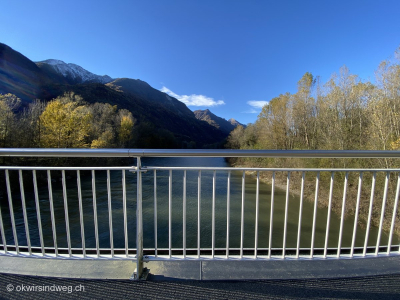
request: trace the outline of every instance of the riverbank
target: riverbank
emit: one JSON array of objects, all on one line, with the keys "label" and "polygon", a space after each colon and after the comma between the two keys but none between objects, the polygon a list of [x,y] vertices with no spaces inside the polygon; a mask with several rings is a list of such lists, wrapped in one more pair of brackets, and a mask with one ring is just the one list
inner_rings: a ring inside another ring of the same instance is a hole
[{"label": "riverbank", "polygon": [[[370,211],[371,184],[372,174],[365,174],[362,186],[358,214],[358,223],[362,228],[366,228]],[[346,200],[344,214],[345,219],[355,220],[358,192],[358,183],[359,173],[350,173],[346,193]],[[345,172],[338,172],[332,189],[331,210],[340,218],[342,213]],[[379,227],[382,209],[383,197],[383,173],[381,177],[377,177],[371,216],[371,225]],[[321,172],[319,181],[317,203],[319,208],[328,208],[330,195],[330,186],[331,172]],[[392,221],[393,209],[395,198],[395,191],[396,181],[392,179],[389,183],[387,199],[385,207],[385,218],[382,226],[383,230],[389,233]],[[308,172],[305,176],[303,197],[304,201],[315,202],[316,180],[316,172]],[[290,173],[289,193],[296,196],[301,197],[302,172],[296,171]],[[275,174],[275,180],[274,184],[276,188],[286,191],[287,187],[287,171],[277,171]],[[272,171],[262,171],[259,176],[261,182],[272,186]],[[230,165],[237,168],[255,168],[254,163],[245,163],[240,160],[236,162],[230,161]],[[394,229],[394,233],[398,236],[400,235],[400,224],[399,215],[397,212]],[[258,172],[249,170],[245,173],[255,179]]]}]

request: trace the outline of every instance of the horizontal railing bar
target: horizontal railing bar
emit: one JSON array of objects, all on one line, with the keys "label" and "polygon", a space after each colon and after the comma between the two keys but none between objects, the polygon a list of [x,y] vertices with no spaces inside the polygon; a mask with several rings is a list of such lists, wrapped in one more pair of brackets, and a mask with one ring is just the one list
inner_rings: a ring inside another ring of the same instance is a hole
[{"label": "horizontal railing bar", "polygon": [[[114,252],[115,251],[121,252],[121,255],[125,254],[126,248],[113,248]],[[41,246],[32,246],[30,249],[40,251],[36,253],[41,255]],[[100,247],[99,250],[102,251],[110,251],[113,249],[109,247]],[[80,247],[71,247],[71,251],[81,251],[84,249]],[[313,249],[322,253],[323,253],[325,247],[316,247]],[[20,250],[24,251],[28,251],[28,246],[24,245],[24,246],[19,245]],[[295,247],[287,247],[286,250],[295,252],[298,249]],[[91,248],[84,248],[88,251],[92,251],[96,255],[97,248]],[[229,251],[240,251],[241,249],[239,246],[234,248],[229,248]],[[213,248],[217,251],[222,252],[226,251],[225,247],[223,248],[219,247],[217,248]],[[354,247],[354,250],[362,251],[365,248],[363,246]],[[54,251],[56,248],[47,246],[43,248],[46,250]],[[59,247],[58,250],[65,251],[67,252],[70,249],[66,247]],[[350,251],[352,247],[342,247],[341,250],[344,251]],[[157,250],[168,252],[170,248],[157,248]],[[246,251],[254,251],[254,247],[250,248],[244,247],[243,250]],[[270,249],[263,247],[261,248],[257,248],[258,251],[267,251]],[[277,248],[273,247],[270,251],[282,251],[282,248]],[[367,249],[371,251],[375,250],[376,246],[368,246]],[[155,248],[143,248],[144,251],[155,251]],[[199,248],[186,248],[187,251],[197,251]],[[334,251],[338,249],[335,247],[330,247],[326,249],[329,251]],[[210,251],[213,249],[211,248],[200,248],[201,251]],[[171,248],[171,250],[176,251],[183,251],[183,248]],[[137,248],[128,248],[128,252],[135,252]],[[312,248],[300,248],[299,251],[308,251]],[[7,244],[7,247],[13,248],[17,247],[13,244]],[[383,249],[387,249],[387,245],[380,245],[379,247]],[[391,248],[398,249],[400,245],[392,245]],[[380,254],[388,254],[385,252],[380,252]],[[4,245],[0,243],[0,247],[4,247]],[[254,254],[250,254],[246,256],[254,256]],[[192,256],[197,256],[197,254],[193,254]],[[0,249],[1,252],[5,250]]]},{"label": "horizontal railing bar", "polygon": [[247,167],[249,168],[243,167],[161,167],[149,166],[145,166],[141,169],[150,170],[174,170],[179,171],[186,170],[199,171],[197,170],[212,171],[232,171],[230,170],[239,171],[258,171],[263,172],[261,171],[268,172],[274,171],[281,172],[399,172],[400,170],[395,168],[389,169],[361,169],[339,168],[328,168],[330,169],[322,168],[255,168]]},{"label": "horizontal railing bar", "polygon": [[[241,260],[253,261],[258,260],[283,260],[282,255],[272,255],[270,259],[266,254],[260,254],[255,260],[254,255],[244,255],[241,259],[239,255],[233,254],[228,258],[223,254],[216,254],[213,259],[210,254],[203,254],[201,258],[199,258],[195,255],[190,255],[185,257],[181,254],[175,254],[170,258],[166,255],[160,255],[156,257],[150,254],[151,255],[145,255],[144,262],[155,261],[163,261],[180,260],[185,261],[220,260],[230,260],[234,261]],[[136,253],[130,253],[128,258],[123,254],[117,254],[114,256],[108,253],[102,253],[98,258],[96,254],[89,254],[85,257],[79,253],[75,253],[70,257],[66,254],[60,254],[58,259],[85,260],[131,260],[136,257]],[[335,255],[328,254],[326,258],[321,254],[316,254],[313,259],[303,256],[298,258],[294,255],[287,255],[284,259],[291,260],[324,260],[328,259],[339,260]],[[22,254],[20,257],[35,259],[55,259],[54,254],[50,254],[43,256],[39,253],[35,253],[31,255]],[[366,258],[360,253],[356,253],[353,258],[348,254],[342,256],[341,259],[359,259]],[[398,256],[398,254],[392,254],[381,253],[377,256],[368,254],[366,257],[391,257]],[[12,253],[5,256],[16,257]]]},{"label": "horizontal railing bar", "polygon": [[[245,251],[254,251],[254,247],[250,248],[246,247],[240,248],[239,246],[234,248],[229,248],[229,251],[239,251],[242,249]],[[282,251],[282,248],[271,247],[271,251]],[[321,251],[323,252],[325,248],[323,247],[314,247],[314,250]],[[295,251],[298,249],[295,247],[287,247],[286,250]],[[270,249],[264,247],[260,248],[260,246],[257,250],[263,251],[267,251]],[[211,247],[209,248],[200,248],[201,251],[211,251],[212,249]],[[335,247],[328,247],[327,250],[330,251],[334,251],[338,249]],[[352,247],[341,247],[342,250],[350,251]],[[363,246],[354,247],[355,250],[363,250],[364,248]],[[219,247],[214,249],[220,251],[226,251],[225,247],[223,248]],[[183,248],[177,248],[171,248],[174,251],[183,251]],[[199,250],[198,248],[186,248],[186,250],[195,251]],[[308,251],[312,248],[299,248],[300,251]],[[168,251],[169,248],[157,248],[157,250],[164,251]],[[375,246],[368,246],[369,251],[375,250]],[[149,251],[154,251],[154,248],[144,248],[144,250]],[[387,248],[387,245],[381,245],[380,248]],[[399,245],[393,245],[392,248],[399,248]],[[101,248],[102,250],[107,249],[105,248]],[[248,256],[255,256],[252,254]],[[27,247],[25,246],[19,246],[22,247]],[[131,248],[134,250],[136,248]],[[95,248],[92,249],[95,250]]]},{"label": "horizontal railing bar", "polygon": [[[109,251],[113,249],[109,247],[103,247],[105,248],[100,247],[99,249],[103,251]],[[76,251],[83,250],[83,248],[79,247],[78,248],[74,247],[70,247],[72,251]],[[41,250],[41,247],[39,246],[32,246],[31,249],[34,250]],[[97,248],[84,248],[84,250],[93,251],[97,251]],[[58,250],[68,251],[69,248],[63,247],[59,247]],[[119,251],[124,251],[127,249],[123,248],[113,248],[114,250]],[[46,250],[53,250],[53,252],[55,248],[46,246],[46,247],[43,248]],[[11,244],[7,244],[7,247],[15,248],[15,245]],[[28,248],[28,246],[27,246],[18,246],[23,250]],[[136,248],[128,248],[129,251],[136,251]],[[143,248],[146,250],[155,250],[152,248]],[[1,244],[0,243],[0,247],[2,247],[5,245]],[[385,246],[380,246],[383,247],[387,247]]]},{"label": "horizontal railing bar", "polygon": [[61,149],[59,148],[0,148],[0,156],[17,157],[132,157],[129,153],[129,149],[92,149],[78,148],[80,149],[66,148]]},{"label": "horizontal railing bar", "polygon": [[[150,256],[143,260],[146,262],[155,261],[210,261],[214,260],[223,261],[270,261],[285,260],[280,256],[273,256],[269,258],[265,255],[261,255],[256,259],[253,257],[249,256],[241,258],[239,256],[233,255],[227,259],[224,255],[218,255],[213,258],[209,255],[203,255],[200,259],[196,257],[189,257],[183,258],[182,255],[174,255],[171,259],[163,255],[158,257],[154,257]],[[314,260],[337,260],[336,256],[329,255],[325,258],[321,255],[315,255]],[[297,260],[298,261],[313,260],[306,257],[295,258],[297,257],[288,256],[284,258],[287,260],[293,261]],[[362,258],[358,253],[353,257],[357,259]],[[344,255],[342,259],[353,259]],[[389,255],[386,257],[390,257],[395,255]],[[381,257],[385,255],[380,255],[377,257]]]},{"label": "horizontal railing bar", "polygon": [[17,157],[285,157],[308,158],[400,158],[400,151],[384,150],[386,151],[370,150],[247,150],[225,149],[107,149],[65,148],[0,148],[0,156]]},{"label": "horizontal railing bar", "polygon": [[[31,249],[37,251],[38,254],[41,254],[41,246],[32,246]],[[113,248],[113,250],[118,251],[122,253],[120,254],[125,254],[125,248]],[[100,247],[99,250],[102,251],[111,251],[112,249],[109,247]],[[28,246],[24,245],[25,246],[17,246],[23,251],[28,251]],[[43,248],[48,251],[54,251],[56,248],[47,246]],[[78,248],[71,247],[71,251],[81,251],[84,249],[80,247]],[[354,250],[362,251],[365,248],[363,246],[354,247]],[[93,251],[96,255],[97,248],[84,248],[88,251]],[[226,251],[226,248],[213,248],[218,252]],[[246,251],[254,251],[254,247],[250,248],[244,247],[243,250]],[[350,251],[352,247],[342,247],[341,250],[346,251]],[[294,247],[290,247],[285,249],[296,252],[297,248]],[[371,251],[375,250],[376,246],[368,246],[367,249]],[[186,248],[187,251],[197,251],[199,248]],[[155,248],[143,248],[143,250],[148,251],[155,251]],[[183,248],[171,248],[171,250],[176,251],[183,251]],[[241,248],[235,248],[230,248],[229,251],[240,251]],[[212,248],[200,248],[201,251],[211,251]],[[271,248],[271,251],[282,251],[282,248]],[[262,251],[267,251],[270,249],[262,247],[264,248],[257,248],[257,250]],[[338,248],[330,247],[326,250],[331,251],[336,251]],[[169,248],[157,248],[157,250],[164,251],[169,251]],[[299,251],[308,251],[312,248],[300,248]],[[318,247],[313,249],[319,251],[324,251],[324,248]],[[135,252],[137,248],[128,248],[128,251]],[[57,250],[68,251],[68,248],[63,247],[62,249],[61,247]],[[380,245],[379,247],[383,249],[387,249],[387,245]],[[391,248],[398,249],[400,245],[392,245]],[[7,244],[7,247],[15,248],[15,245],[11,244]],[[4,247],[4,245],[0,243],[0,248]],[[386,251],[382,254],[387,254]],[[2,249],[0,249],[0,251],[5,251]],[[248,256],[255,256],[252,254]],[[192,254],[195,256],[197,254]]]},{"label": "horizontal railing bar", "polygon": [[[43,170],[48,170],[61,171],[63,170],[68,171],[70,170],[75,171],[80,170],[78,171],[83,171],[87,170],[88,171],[97,170],[101,171],[102,170],[106,171],[107,170],[136,170],[136,167],[129,166],[125,167],[61,167],[63,166],[55,167],[49,167],[27,166],[0,166],[0,170],[34,170],[38,171]],[[387,171],[389,170],[384,170]]]},{"label": "horizontal railing bar", "polygon": [[[274,172],[272,171],[281,172],[400,172],[400,168],[398,169],[390,168],[392,169],[362,169],[336,168],[323,169],[325,168],[257,168],[225,167],[162,167],[146,166],[141,168],[144,170],[160,170],[158,171],[166,170],[185,171],[183,170],[192,171],[197,171],[201,170],[208,171],[243,171],[266,172]],[[78,171],[89,171],[96,170],[100,171],[115,170],[131,170],[136,171],[136,167],[129,166],[125,167],[61,167],[63,166],[55,167],[46,167],[24,166],[0,166],[0,170],[27,170],[45,171],[49,170],[54,171]]]}]

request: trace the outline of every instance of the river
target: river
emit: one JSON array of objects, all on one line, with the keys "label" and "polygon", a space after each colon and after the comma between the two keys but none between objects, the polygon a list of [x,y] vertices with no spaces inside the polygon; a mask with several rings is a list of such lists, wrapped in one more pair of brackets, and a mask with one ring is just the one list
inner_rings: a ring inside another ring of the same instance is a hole
[{"label": "river", "polygon": [[[169,171],[157,170],[157,238],[158,248],[168,248],[169,216]],[[217,171],[215,195],[215,247],[220,248],[226,247],[227,218],[227,183],[228,173],[224,171]],[[241,231],[242,171],[232,171],[230,189],[230,216],[229,239],[230,247],[240,247]],[[113,240],[115,248],[124,248],[124,222],[122,188],[122,171],[111,171],[111,183]],[[212,217],[213,171],[202,170],[201,175],[201,247],[211,247]],[[197,249],[198,171],[187,171],[186,247]],[[107,171],[96,171],[96,194],[99,240],[100,247],[110,247],[110,240],[107,185]],[[173,171],[172,196],[172,248],[180,248],[183,244],[183,171]],[[143,174],[143,214],[144,248],[154,248],[154,178],[153,170]],[[68,213],[72,247],[79,248],[82,244],[76,172],[67,172]],[[88,249],[96,247],[93,204],[92,183],[90,172],[81,172],[85,245]],[[245,181],[244,248],[254,248],[256,200],[256,178],[247,175]],[[52,171],[54,206],[58,247],[67,247],[67,235],[63,194],[59,171]],[[271,186],[260,182],[259,191],[259,200],[258,247],[268,248],[271,201]],[[145,158],[141,160],[144,166],[229,167],[228,163],[222,158]],[[131,249],[136,247],[136,173],[126,172],[128,242]],[[272,243],[272,248],[281,248],[283,243],[283,234],[286,191],[275,187],[274,213]],[[53,247],[53,235],[47,184],[41,184],[39,188],[40,210],[45,247]],[[292,193],[289,198],[286,247],[296,248],[300,198]],[[34,194],[32,189],[26,189],[25,193],[30,237],[32,246],[40,246],[39,232]],[[314,204],[304,200],[301,227],[301,247],[310,247]],[[12,192],[14,213],[19,245],[27,245],[20,192],[17,190]],[[318,208],[315,235],[315,247],[324,247],[326,230],[327,208]],[[7,244],[13,244],[13,237],[8,202],[3,200],[1,208]],[[329,234],[329,247],[336,247],[338,243],[340,220],[340,216],[332,213]],[[350,216],[344,220],[342,247],[351,247],[354,218]],[[360,247],[364,245],[366,227],[358,225],[355,246]],[[368,245],[375,245],[378,232],[377,227],[371,227]],[[380,245],[386,244],[388,239],[387,233],[383,233]],[[24,177],[24,181],[31,180],[29,175]],[[398,243],[398,239],[394,236],[393,243]],[[17,179],[10,184],[19,184]]]}]

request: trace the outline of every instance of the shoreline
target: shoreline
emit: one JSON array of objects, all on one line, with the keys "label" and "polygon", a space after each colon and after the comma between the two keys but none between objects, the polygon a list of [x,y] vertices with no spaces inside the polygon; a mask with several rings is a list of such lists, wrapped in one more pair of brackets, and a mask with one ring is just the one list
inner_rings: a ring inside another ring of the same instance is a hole
[{"label": "shoreline", "polygon": [[[287,187],[287,178],[285,175],[284,179],[279,176],[275,176],[275,180],[274,184],[275,188],[278,188],[282,190],[282,191],[286,191]],[[297,185],[296,182],[291,181],[289,187],[289,193],[296,196],[300,198],[301,196],[301,185]],[[272,186],[272,176],[267,176],[260,174],[260,182]],[[254,179],[258,178],[257,177],[257,171],[254,171],[248,170],[244,173]],[[309,202],[313,202],[314,200],[308,197],[307,197],[306,193],[303,193],[303,198]],[[237,168],[252,168],[244,165],[231,165],[232,167]],[[322,204],[321,200],[318,204],[318,207],[328,207],[325,205],[320,205]],[[272,172],[270,171],[265,171],[268,172]],[[321,193],[321,191],[318,192]]]},{"label": "shoreline", "polygon": [[[323,187],[320,181],[318,193],[318,202],[317,204],[318,208],[328,208],[329,204],[329,188]],[[355,207],[350,206],[350,200],[356,198],[357,191],[348,187],[347,192],[347,196],[346,207],[344,215],[344,219],[354,217],[355,213]],[[307,201],[311,203],[315,201],[315,182],[305,182],[303,194],[303,201]],[[300,198],[301,196],[301,178],[291,176],[291,179],[289,189],[289,193]],[[343,194],[338,197],[333,196],[331,206],[331,212],[336,214],[341,219],[342,201]],[[286,192],[287,186],[286,176],[275,176],[275,181],[274,186]],[[358,216],[358,225],[362,228],[366,228],[368,220],[368,215],[360,214],[361,207]],[[272,175],[268,176],[260,174],[260,182],[270,185],[272,185]],[[253,179],[257,179],[257,171],[248,170],[244,172]],[[386,219],[381,229],[389,234],[390,228],[390,219],[388,224]],[[394,234],[400,238],[400,228],[398,224],[400,222],[395,222]],[[253,167],[240,164],[236,165],[231,163],[231,167],[240,168],[251,168]],[[379,220],[371,219],[371,226],[379,227]],[[271,171],[266,171],[265,173],[271,173]],[[281,174],[286,172],[280,172]]]}]

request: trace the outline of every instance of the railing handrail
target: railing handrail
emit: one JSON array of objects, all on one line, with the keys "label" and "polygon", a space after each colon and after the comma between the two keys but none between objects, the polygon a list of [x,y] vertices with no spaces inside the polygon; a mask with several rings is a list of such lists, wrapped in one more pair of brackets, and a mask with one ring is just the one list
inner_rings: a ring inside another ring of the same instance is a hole
[{"label": "railing handrail", "polygon": [[288,158],[400,158],[400,151],[394,150],[248,150],[226,149],[115,149],[99,149],[77,148],[0,148],[0,156],[5,157],[265,157]]}]

